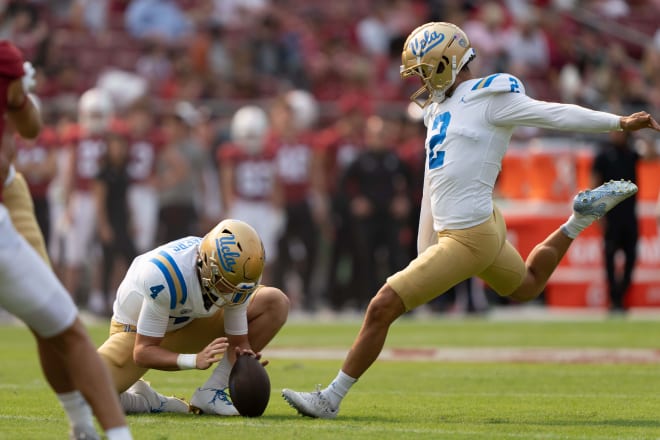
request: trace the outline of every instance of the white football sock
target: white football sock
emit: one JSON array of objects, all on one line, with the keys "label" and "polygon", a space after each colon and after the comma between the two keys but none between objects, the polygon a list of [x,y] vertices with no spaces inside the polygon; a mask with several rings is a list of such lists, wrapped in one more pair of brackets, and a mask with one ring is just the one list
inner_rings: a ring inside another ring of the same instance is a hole
[{"label": "white football sock", "polygon": [[93,419],[93,415],[90,407],[83,396],[78,390],[65,393],[57,394],[59,400],[68,417],[71,426],[87,426],[94,427]]},{"label": "white football sock", "polygon": [[322,391],[322,393],[331,403],[334,407],[338,407],[342,400],[348,392],[357,379],[350,377],[341,370],[336,377],[327,388]]},{"label": "white football sock", "polygon": [[151,413],[151,407],[148,401],[144,396],[128,391],[119,394],[119,399],[122,407],[126,413]]},{"label": "white football sock", "polygon": [[121,427],[117,427],[109,429],[105,432],[107,440],[132,440],[133,438],[131,432],[127,426],[123,426]]},{"label": "white football sock", "polygon": [[573,212],[565,224],[561,226],[561,231],[567,236],[572,239],[575,239],[580,233],[594,222],[597,218],[592,215],[587,215],[585,216],[574,213]]},{"label": "white football sock", "polygon": [[227,387],[230,373],[232,368],[232,366],[229,360],[229,356],[225,355],[218,364],[215,368],[212,374],[209,378],[204,384],[201,388],[206,388],[223,389]]}]

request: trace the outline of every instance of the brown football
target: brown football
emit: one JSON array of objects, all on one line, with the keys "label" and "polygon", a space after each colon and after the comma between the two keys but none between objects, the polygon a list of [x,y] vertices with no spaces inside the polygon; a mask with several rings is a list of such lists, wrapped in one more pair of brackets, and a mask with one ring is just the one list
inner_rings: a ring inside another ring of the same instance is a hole
[{"label": "brown football", "polygon": [[258,417],[263,414],[268,404],[271,392],[271,387],[269,377],[267,372],[263,365],[254,356],[248,355],[239,355],[236,360],[229,375],[229,391],[232,402],[240,414],[247,417]]}]

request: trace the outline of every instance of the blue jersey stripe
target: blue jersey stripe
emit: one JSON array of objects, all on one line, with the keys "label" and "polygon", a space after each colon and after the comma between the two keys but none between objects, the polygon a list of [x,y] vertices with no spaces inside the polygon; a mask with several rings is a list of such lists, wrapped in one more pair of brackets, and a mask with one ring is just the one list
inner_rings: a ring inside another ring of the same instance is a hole
[{"label": "blue jersey stripe", "polygon": [[159,254],[165,258],[171,265],[181,286],[182,293],[182,297],[180,300],[180,304],[184,304],[187,299],[187,286],[183,275],[178,266],[170,255],[164,251],[160,251]]},{"label": "blue jersey stripe", "polygon": [[473,91],[479,88],[484,81],[484,78],[483,78],[475,84],[471,90]]},{"label": "blue jersey stripe", "polygon": [[473,91],[479,89],[488,87],[493,81],[496,77],[500,75],[500,73],[496,73],[480,80],[473,86],[471,90]]},{"label": "blue jersey stripe", "polygon": [[489,86],[493,81],[496,77],[500,75],[499,73],[495,74],[494,74],[488,77],[484,83],[483,88],[485,88]]},{"label": "blue jersey stripe", "polygon": [[165,278],[169,288],[170,294],[170,309],[174,309],[176,306],[176,290],[174,281],[169,271],[163,262],[155,258],[150,260],[154,264],[156,265],[163,274]]}]

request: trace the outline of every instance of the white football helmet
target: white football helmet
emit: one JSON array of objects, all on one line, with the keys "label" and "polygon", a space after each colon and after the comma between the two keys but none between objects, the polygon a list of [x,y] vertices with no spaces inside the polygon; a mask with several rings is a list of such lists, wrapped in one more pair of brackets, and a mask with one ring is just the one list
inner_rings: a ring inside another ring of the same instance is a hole
[{"label": "white football helmet", "polygon": [[[400,70],[401,77],[406,78],[416,75],[422,80],[423,86],[409,98],[423,108],[434,100],[441,102],[445,98],[445,93],[454,83],[457,75],[464,66],[476,56],[467,36],[459,27],[453,24],[444,22],[429,22],[415,29],[407,38],[402,53],[402,64]],[[421,96],[425,93],[429,94],[426,99]]]},{"label": "white football helmet", "polygon": [[89,134],[99,134],[104,132],[110,127],[110,123],[112,119],[114,109],[112,99],[109,93],[100,88],[92,88],[83,93],[78,104],[78,121],[82,128]]},{"label": "white football helmet", "polygon": [[309,92],[301,89],[298,89],[287,92],[286,96],[286,100],[292,111],[295,126],[297,130],[302,131],[309,130],[313,128],[317,122],[319,117],[320,111],[318,103],[315,97]]},{"label": "white football helmet", "polygon": [[267,113],[261,108],[255,105],[246,105],[238,110],[231,119],[230,134],[232,141],[243,148],[249,153],[254,154],[263,150],[266,138],[270,125]]},{"label": "white football helmet", "polygon": [[258,286],[263,270],[265,262],[265,251],[261,240],[254,228],[242,221],[231,219],[227,219],[222,221],[205,236],[200,244],[198,265],[203,293],[215,304],[220,307],[229,304],[240,304],[246,301],[249,296]]}]

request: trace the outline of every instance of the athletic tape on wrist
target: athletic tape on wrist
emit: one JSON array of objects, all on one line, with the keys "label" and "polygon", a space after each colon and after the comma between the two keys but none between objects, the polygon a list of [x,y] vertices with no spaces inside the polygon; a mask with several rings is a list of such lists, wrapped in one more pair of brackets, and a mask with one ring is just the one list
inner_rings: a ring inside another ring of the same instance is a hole
[{"label": "athletic tape on wrist", "polygon": [[196,369],[196,360],[197,354],[179,354],[177,358],[177,366],[182,370]]}]

